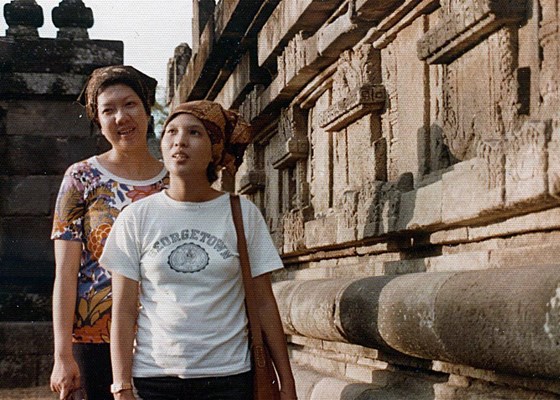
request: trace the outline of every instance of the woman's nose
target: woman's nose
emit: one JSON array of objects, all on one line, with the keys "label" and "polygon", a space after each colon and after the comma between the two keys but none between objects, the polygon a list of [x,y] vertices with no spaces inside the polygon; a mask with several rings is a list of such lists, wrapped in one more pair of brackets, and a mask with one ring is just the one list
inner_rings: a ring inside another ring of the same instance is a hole
[{"label": "woman's nose", "polygon": [[126,120],[129,116],[127,112],[123,109],[117,109],[115,116],[117,123],[121,121]]},{"label": "woman's nose", "polygon": [[188,147],[189,144],[188,135],[187,135],[183,133],[180,133],[175,136],[174,145],[180,147]]}]

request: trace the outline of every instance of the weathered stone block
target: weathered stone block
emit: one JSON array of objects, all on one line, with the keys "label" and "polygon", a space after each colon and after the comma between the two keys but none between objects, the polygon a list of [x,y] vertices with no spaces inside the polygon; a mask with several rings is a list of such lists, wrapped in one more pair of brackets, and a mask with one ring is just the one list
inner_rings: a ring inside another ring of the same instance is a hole
[{"label": "weathered stone block", "polygon": [[425,229],[431,226],[435,226],[442,223],[442,201],[443,181],[440,180],[428,185],[409,192],[402,193],[399,208],[397,226],[397,230],[412,230]]},{"label": "weathered stone block", "polygon": [[508,206],[523,202],[532,202],[534,203],[544,196],[548,195],[548,184],[547,165],[548,161],[547,152],[547,144],[550,133],[546,123],[542,122],[531,122],[525,124],[520,131],[514,133],[513,137],[508,142],[508,150],[505,155],[506,181],[506,202]]},{"label": "weathered stone block", "polygon": [[[20,136],[13,136],[1,135],[0,140],[0,171],[9,171],[13,175],[62,175],[70,164],[87,158],[95,154],[102,153],[110,148],[109,144],[101,135],[83,138],[73,137],[68,138],[64,137]],[[66,157],[59,157],[62,153]],[[46,149],[51,149],[47,153]]]},{"label": "weathered stone block", "polygon": [[526,17],[526,2],[522,0],[508,1],[476,0],[463,1],[451,0],[448,6],[443,8],[445,13],[441,24],[429,30],[423,38],[418,41],[418,56],[421,60],[425,60],[431,64],[449,62],[477,44],[485,38],[505,25],[518,23]]},{"label": "weathered stone block", "polygon": [[493,267],[504,268],[527,267],[530,259],[531,266],[547,265],[551,265],[557,262],[560,251],[560,245],[552,244],[547,244],[544,240],[542,245],[508,249],[492,250],[490,251],[489,264]]},{"label": "weathered stone block", "polygon": [[29,263],[28,268],[32,268],[32,264],[49,264],[54,265],[53,245],[50,239],[50,235],[52,227],[52,217],[44,217],[35,216],[31,217],[6,217],[2,218],[0,226],[2,235],[6,238],[0,242],[0,259],[5,263],[20,264],[21,276],[25,276],[27,272],[23,266]]},{"label": "weathered stone block", "polygon": [[338,341],[345,341],[340,330],[340,322],[336,303],[339,295],[343,292],[345,288],[353,279],[323,280],[305,281],[291,286],[294,293],[291,300],[289,313],[292,325],[297,333],[309,337],[327,340]]},{"label": "weathered stone block", "polygon": [[320,27],[327,19],[332,11],[338,6],[339,0],[328,0],[324,1],[312,0],[304,0],[293,3],[285,1],[280,2],[258,35],[258,61],[260,66],[267,65],[272,61],[275,54],[279,54],[280,50],[295,33],[301,31],[313,31]]},{"label": "weathered stone block", "polygon": [[24,356],[18,355],[16,356],[5,356],[0,359],[0,387],[28,387],[35,386],[37,382],[37,372],[36,357],[26,355]]},{"label": "weathered stone block", "polygon": [[291,210],[283,216],[283,218],[284,243],[283,245],[284,253],[288,253],[300,250],[305,249],[305,222],[304,213],[300,210]]},{"label": "weathered stone block", "polygon": [[479,252],[467,252],[456,254],[449,254],[425,259],[426,267],[426,272],[440,272],[468,270],[482,270],[488,268],[490,260],[490,251],[481,251]]},{"label": "weathered stone block", "polygon": [[456,222],[479,218],[482,214],[500,210],[504,204],[504,198],[503,187],[499,186],[495,186],[485,178],[488,164],[479,158],[475,158],[455,165],[452,171],[447,172],[442,175],[442,220],[449,224]]},{"label": "weathered stone block", "polygon": [[19,176],[15,177],[0,176],[0,215],[4,216],[27,215],[49,215],[54,207],[54,203],[62,177],[60,176],[31,176],[23,178]]},{"label": "weathered stone block", "polygon": [[52,355],[53,349],[53,334],[51,322],[0,322],[0,354],[5,355],[21,356],[28,355],[43,355],[45,356]]},{"label": "weathered stone block", "polygon": [[341,197],[341,203],[339,206],[340,210],[337,214],[337,242],[340,243],[355,241],[357,238],[358,200],[359,192],[355,190],[345,190]]},{"label": "weathered stone block", "polygon": [[[95,40],[60,40],[49,38],[30,38],[15,40],[0,37],[0,61],[3,73],[23,73],[27,74],[46,73],[54,75],[63,74],[76,74],[81,75],[82,82],[96,68],[123,63],[123,41]],[[0,91],[4,92],[10,88],[3,86],[5,82],[3,78]],[[23,93],[34,93],[31,87]],[[12,89],[8,91],[12,94],[18,93]],[[71,93],[76,96],[80,91]]]},{"label": "weathered stone block", "polygon": [[93,126],[85,115],[85,109],[76,103],[71,103],[60,101],[51,101],[47,102],[32,100],[14,100],[1,105],[7,108],[5,115],[5,121],[6,133],[9,135],[16,135],[51,136],[58,137],[62,136],[71,137],[87,137],[92,135],[93,131]]},{"label": "weathered stone block", "polygon": [[238,192],[240,194],[252,194],[265,187],[266,181],[266,176],[265,171],[261,170],[254,170],[248,172],[242,176],[239,181]]},{"label": "weathered stone block", "polygon": [[337,221],[336,216],[330,215],[305,222],[305,244],[306,248],[312,248],[332,245],[337,243]]},{"label": "weathered stone block", "polygon": [[[377,317],[380,322],[379,330],[383,338],[391,347],[408,354],[512,374],[548,377],[555,377],[560,370],[558,341],[560,337],[558,297],[560,280],[559,268],[550,266],[434,274],[413,274],[397,278],[384,287],[379,299],[380,311]],[[421,288],[421,294],[413,288]],[[465,336],[472,340],[464,340]]]}]

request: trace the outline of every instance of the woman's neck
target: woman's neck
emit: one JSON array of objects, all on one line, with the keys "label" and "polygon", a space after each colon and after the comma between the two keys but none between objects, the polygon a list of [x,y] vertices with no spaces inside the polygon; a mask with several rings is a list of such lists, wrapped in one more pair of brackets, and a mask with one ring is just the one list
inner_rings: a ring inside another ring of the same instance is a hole
[{"label": "woman's neck", "polygon": [[112,149],[107,152],[102,154],[97,157],[98,161],[107,169],[116,175],[124,178],[136,180],[142,180],[149,179],[157,175],[162,170],[162,164],[152,156],[147,149],[125,152]]},{"label": "woman's neck", "polygon": [[193,202],[200,202],[212,200],[222,195],[223,193],[211,187],[210,184],[206,178],[184,180],[175,177],[171,175],[169,189],[166,190],[167,195],[173,199],[178,201]]}]

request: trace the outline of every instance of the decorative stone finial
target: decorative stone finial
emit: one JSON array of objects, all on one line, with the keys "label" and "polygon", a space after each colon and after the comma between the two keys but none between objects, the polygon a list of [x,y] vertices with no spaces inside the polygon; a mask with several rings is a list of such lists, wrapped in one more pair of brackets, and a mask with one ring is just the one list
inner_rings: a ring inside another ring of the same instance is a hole
[{"label": "decorative stone finial", "polygon": [[57,7],[52,10],[52,16],[53,24],[59,29],[57,33],[57,38],[76,39],[88,39],[89,35],[87,29],[92,27],[94,23],[93,13],[91,8],[85,6],[82,0],[62,0]]},{"label": "decorative stone finial", "polygon": [[11,3],[4,4],[4,15],[8,28],[6,31],[6,36],[25,37],[39,37],[38,28],[42,26],[44,22],[43,11],[41,6],[37,4],[35,0],[12,0]]}]

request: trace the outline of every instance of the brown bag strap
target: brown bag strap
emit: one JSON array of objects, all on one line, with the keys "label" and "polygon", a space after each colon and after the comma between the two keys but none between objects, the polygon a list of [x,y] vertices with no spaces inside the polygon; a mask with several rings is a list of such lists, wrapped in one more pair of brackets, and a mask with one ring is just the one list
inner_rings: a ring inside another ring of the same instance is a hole
[{"label": "brown bag strap", "polygon": [[246,240],[243,223],[241,206],[239,196],[231,194],[230,199],[232,213],[237,235],[237,242],[243,281],[245,292],[245,301],[249,323],[249,327],[251,335],[251,345],[253,346],[254,362],[256,367],[264,368],[265,364],[264,357],[264,347],[260,319],[258,314],[257,301],[253,283],[248,253]]}]

